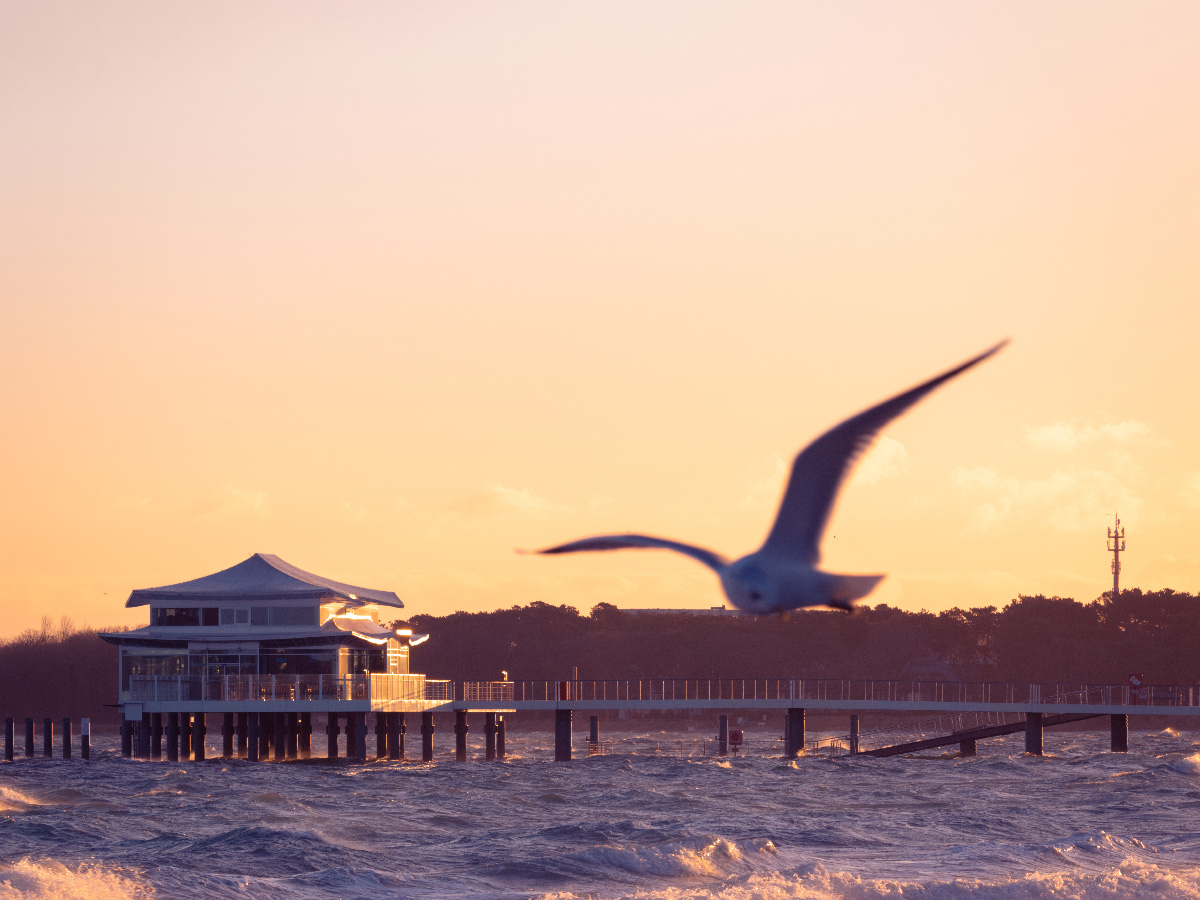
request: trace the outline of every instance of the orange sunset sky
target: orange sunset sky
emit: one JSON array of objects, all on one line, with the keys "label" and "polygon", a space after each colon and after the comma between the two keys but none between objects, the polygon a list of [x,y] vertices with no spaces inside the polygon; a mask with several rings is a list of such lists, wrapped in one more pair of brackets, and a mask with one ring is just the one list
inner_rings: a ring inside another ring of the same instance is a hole
[{"label": "orange sunset sky", "polygon": [[1112,586],[1104,533],[1118,509],[1129,534],[1122,585],[1200,591],[1200,115],[1200,3],[1065,2],[109,3],[4,0],[0,19],[0,639],[64,614],[93,627],[144,623],[146,611],[122,609],[129,590],[204,576],[261,550],[331,578],[398,591],[412,614],[483,610],[530,602],[700,608],[722,602],[716,578],[691,560],[658,552],[523,558],[512,551],[610,531],[642,531],[743,554],[766,535],[792,454],[838,420],[1011,336],[1006,351],[937,392],[892,426],[847,487],[824,542],[827,569],[890,574],[870,600],[914,609],[996,605],[1035,592],[1092,600]]}]

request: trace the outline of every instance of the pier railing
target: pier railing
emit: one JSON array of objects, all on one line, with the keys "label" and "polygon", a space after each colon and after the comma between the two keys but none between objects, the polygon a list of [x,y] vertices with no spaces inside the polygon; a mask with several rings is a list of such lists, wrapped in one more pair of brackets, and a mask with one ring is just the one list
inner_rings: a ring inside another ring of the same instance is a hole
[{"label": "pier railing", "polygon": [[[135,702],[218,702],[239,701],[256,702],[279,701],[293,702],[316,701],[365,701],[382,708],[426,701],[428,684],[423,674],[374,674],[352,675],[233,675],[214,677],[190,676],[130,676],[130,699]],[[448,682],[434,682],[435,685],[448,685]]]},{"label": "pier railing", "polygon": [[582,680],[464,683],[464,688],[479,689],[480,695],[462,699],[486,700],[485,691],[500,688],[507,692],[496,700],[535,701],[772,701],[881,702],[948,704],[1018,704],[1023,705],[1046,704],[1104,706],[1142,705],[1160,707],[1200,707],[1200,686],[1164,685],[1135,688],[1124,685],[1049,684],[1000,682],[971,683],[963,682],[840,680],[824,679],[675,679]]}]

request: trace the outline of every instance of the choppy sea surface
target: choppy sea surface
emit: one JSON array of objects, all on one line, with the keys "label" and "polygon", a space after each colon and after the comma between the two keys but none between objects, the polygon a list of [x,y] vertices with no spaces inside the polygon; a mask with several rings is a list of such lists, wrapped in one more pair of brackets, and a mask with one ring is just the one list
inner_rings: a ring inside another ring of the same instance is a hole
[{"label": "choppy sea surface", "polygon": [[[610,754],[555,764],[548,733],[509,731],[509,758],[502,762],[254,763],[216,760],[183,764],[122,759],[112,740],[100,739],[90,761],[35,758],[0,764],[0,898],[487,898],[726,898],[732,900],[803,898],[1200,898],[1200,746],[1191,732],[1132,733],[1130,754],[1107,753],[1108,734],[1049,732],[1045,758],[1023,756],[1023,735],[980,742],[976,758],[931,755],[888,759],[807,757],[792,761],[766,755],[774,735],[748,735],[750,757],[703,758],[692,734],[647,733],[616,740]],[[438,753],[452,752],[452,742],[442,738]]]}]

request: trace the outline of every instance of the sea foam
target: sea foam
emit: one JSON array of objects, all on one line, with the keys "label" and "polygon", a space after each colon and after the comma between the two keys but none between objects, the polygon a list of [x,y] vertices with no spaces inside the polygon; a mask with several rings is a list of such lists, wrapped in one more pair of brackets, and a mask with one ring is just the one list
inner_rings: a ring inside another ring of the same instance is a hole
[{"label": "sea foam", "polygon": [[23,859],[11,865],[0,867],[0,900],[138,900],[154,896],[155,890],[140,881],[137,874],[93,864],[83,864],[72,868],[52,860],[35,861]]}]

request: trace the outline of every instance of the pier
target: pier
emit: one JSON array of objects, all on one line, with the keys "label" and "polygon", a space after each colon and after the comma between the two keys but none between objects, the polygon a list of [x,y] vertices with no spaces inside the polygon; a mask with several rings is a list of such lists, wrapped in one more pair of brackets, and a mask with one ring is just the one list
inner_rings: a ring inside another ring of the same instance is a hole
[{"label": "pier", "polygon": [[[456,760],[466,760],[470,715],[483,715],[486,760],[505,758],[506,716],[533,712],[553,714],[556,761],[573,759],[574,715],[607,711],[710,711],[720,718],[720,753],[728,750],[728,714],[743,711],[782,713],[784,756],[795,757],[804,752],[890,756],[955,745],[963,755],[975,755],[979,741],[1024,731],[1027,754],[1042,755],[1044,729],[1090,719],[1109,718],[1112,752],[1128,751],[1130,721],[1140,716],[1200,717],[1200,686],[1156,686],[783,679],[658,679],[462,682],[428,679],[424,675],[378,675],[352,676],[227,676],[213,680],[181,676],[131,676],[122,745],[127,755],[157,757],[165,726],[168,759],[187,758],[189,735],[195,758],[202,758],[208,715],[221,722],[224,756],[279,760],[311,757],[312,715],[326,717],[327,757],[339,757],[339,734],[346,734],[345,758],[366,760],[369,719],[375,718],[376,758],[405,759],[406,714],[420,714],[421,759],[434,759],[435,716],[452,717]],[[848,726],[847,740],[806,742],[806,713],[846,713]],[[871,731],[859,731],[864,713],[936,713],[940,715]],[[589,716],[588,744],[600,743],[598,716]]]}]

